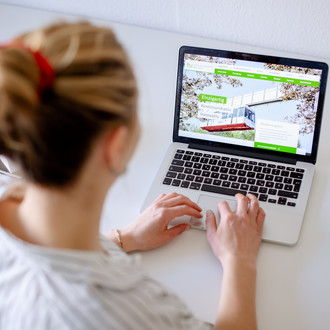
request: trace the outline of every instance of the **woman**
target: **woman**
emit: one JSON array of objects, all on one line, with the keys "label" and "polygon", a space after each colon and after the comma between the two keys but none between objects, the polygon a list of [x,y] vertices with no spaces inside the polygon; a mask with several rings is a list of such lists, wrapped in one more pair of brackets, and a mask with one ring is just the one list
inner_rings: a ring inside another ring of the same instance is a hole
[{"label": "woman", "polygon": [[[133,153],[139,134],[139,128],[136,111],[137,91],[135,79],[127,57],[111,30],[84,23],[54,25],[22,35],[0,48],[0,152],[15,161],[20,167],[26,182],[23,188],[13,188],[5,193],[0,204],[0,324],[3,329],[197,329],[208,327],[193,317],[179,299],[145,274],[134,259],[124,252],[153,249],[169,242],[189,228],[185,223],[168,229],[169,222],[177,216],[188,215],[200,217],[201,208],[186,197],[174,193],[160,196],[152,205],[127,227],[121,230],[111,230],[105,238],[99,235],[100,218],[106,193],[126,167]],[[207,236],[214,254],[222,263],[224,274],[216,328],[227,329],[241,328],[256,329],[255,301],[256,262],[265,215],[254,196],[237,195],[237,211],[232,213],[226,202],[220,202],[221,225],[217,228],[213,212],[207,214]]]}]

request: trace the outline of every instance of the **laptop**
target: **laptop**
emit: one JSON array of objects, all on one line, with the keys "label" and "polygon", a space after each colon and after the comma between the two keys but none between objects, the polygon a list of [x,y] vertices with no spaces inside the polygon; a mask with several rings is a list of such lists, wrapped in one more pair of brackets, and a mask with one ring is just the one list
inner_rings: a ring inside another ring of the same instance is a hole
[{"label": "laptop", "polygon": [[221,219],[216,205],[222,200],[226,200],[233,211],[236,207],[235,193],[255,194],[266,213],[266,217],[262,240],[287,245],[294,245],[298,240],[312,182],[317,155],[328,70],[327,64],[322,62],[204,48],[184,46],[179,49],[176,99],[173,127],[173,142],[169,147],[142,207],[142,211],[161,194],[174,191],[188,197],[202,208],[203,219],[186,216],[174,219],[171,224],[188,223],[194,228],[205,230],[205,213],[207,209],[214,210],[218,224]]}]

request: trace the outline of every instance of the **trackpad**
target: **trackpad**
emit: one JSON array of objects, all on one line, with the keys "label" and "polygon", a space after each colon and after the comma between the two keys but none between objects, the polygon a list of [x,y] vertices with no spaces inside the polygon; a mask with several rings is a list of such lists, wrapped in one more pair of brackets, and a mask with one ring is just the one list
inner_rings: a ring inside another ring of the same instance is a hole
[{"label": "trackpad", "polygon": [[200,195],[197,204],[202,208],[202,212],[203,218],[201,218],[191,217],[190,224],[193,228],[201,229],[205,230],[206,211],[209,210],[213,211],[216,217],[216,221],[219,226],[220,218],[219,212],[217,206],[219,202],[223,200],[227,201],[228,204],[232,211],[235,211],[237,203],[236,199],[225,199],[220,197],[216,197],[204,195]]}]

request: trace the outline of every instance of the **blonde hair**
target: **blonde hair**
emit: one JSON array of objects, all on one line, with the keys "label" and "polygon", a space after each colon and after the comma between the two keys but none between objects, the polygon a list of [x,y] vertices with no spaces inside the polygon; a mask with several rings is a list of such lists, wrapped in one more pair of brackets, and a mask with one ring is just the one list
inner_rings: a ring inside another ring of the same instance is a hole
[{"label": "blonde hair", "polygon": [[[64,185],[73,181],[87,156],[93,141],[105,128],[122,124],[130,125],[136,116],[137,91],[135,78],[127,56],[123,48],[117,41],[113,32],[109,28],[97,27],[85,22],[55,24],[43,29],[32,31],[17,37],[11,45],[0,48],[0,153],[8,156],[18,163],[29,180],[46,185]],[[40,70],[32,53],[29,49],[40,52],[54,69],[55,77],[53,84],[38,97],[37,90],[40,78]]]}]

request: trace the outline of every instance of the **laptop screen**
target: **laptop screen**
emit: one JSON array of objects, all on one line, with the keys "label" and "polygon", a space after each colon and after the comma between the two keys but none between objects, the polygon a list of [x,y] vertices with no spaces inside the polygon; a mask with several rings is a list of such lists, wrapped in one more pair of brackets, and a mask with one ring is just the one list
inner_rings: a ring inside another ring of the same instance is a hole
[{"label": "laptop screen", "polygon": [[247,149],[263,153],[282,155],[308,160],[316,158],[316,152],[319,134],[327,73],[327,67],[325,63],[266,56],[196,48],[192,47],[183,47],[180,49],[177,100],[177,108],[174,135],[180,140],[218,146],[227,146],[242,150]]}]

